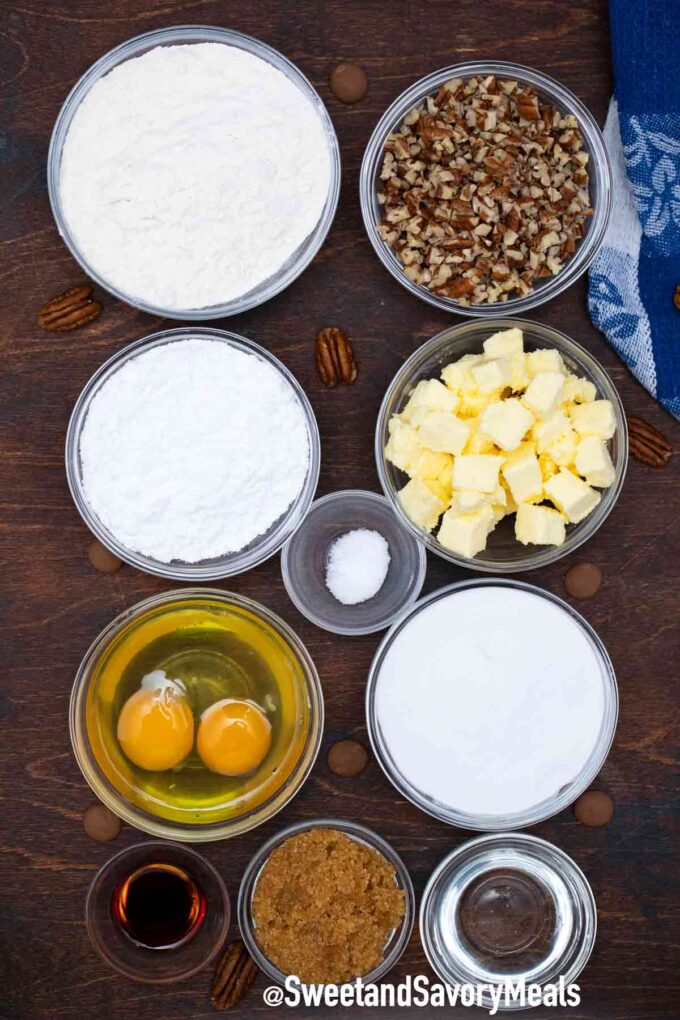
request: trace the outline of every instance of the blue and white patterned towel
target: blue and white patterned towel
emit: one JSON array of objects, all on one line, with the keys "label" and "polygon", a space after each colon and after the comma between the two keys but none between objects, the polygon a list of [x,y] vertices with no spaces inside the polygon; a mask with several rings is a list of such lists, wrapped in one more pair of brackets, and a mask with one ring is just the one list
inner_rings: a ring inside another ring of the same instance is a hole
[{"label": "blue and white patterned towel", "polygon": [[680,418],[680,312],[672,301],[680,279],[680,0],[610,0],[615,89],[604,131],[614,173],[614,199],[611,222],[602,247],[590,269],[589,308],[592,319],[638,379],[671,413]]}]

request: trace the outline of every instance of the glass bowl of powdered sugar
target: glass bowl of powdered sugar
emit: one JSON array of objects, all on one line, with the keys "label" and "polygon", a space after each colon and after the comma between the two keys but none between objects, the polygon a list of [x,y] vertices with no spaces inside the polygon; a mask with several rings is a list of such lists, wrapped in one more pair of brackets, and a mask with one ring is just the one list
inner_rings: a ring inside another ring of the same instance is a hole
[{"label": "glass bowl of powdered sugar", "polygon": [[309,265],[327,235],[337,207],[340,183],[339,147],[333,125],[320,96],[299,69],[284,56],[257,39],[220,27],[181,26],[149,32],[123,43],[96,61],[70,92],[54,125],[48,159],[48,187],[53,214],[63,240],[87,274],[119,299],[152,314],[175,319],[202,320],[233,315],[263,303],[289,285]]},{"label": "glass bowl of powdered sugar", "polygon": [[81,392],[70,419],[66,442],[66,472],[72,495],[84,522],[103,544],[124,561],[148,573],[177,580],[209,581],[244,572],[273,555],[302,523],[313,497],[319,475],[320,443],[316,419],[302,388],[281,362],[252,341],[224,331],[185,327],[157,333],[129,345],[102,365]]}]

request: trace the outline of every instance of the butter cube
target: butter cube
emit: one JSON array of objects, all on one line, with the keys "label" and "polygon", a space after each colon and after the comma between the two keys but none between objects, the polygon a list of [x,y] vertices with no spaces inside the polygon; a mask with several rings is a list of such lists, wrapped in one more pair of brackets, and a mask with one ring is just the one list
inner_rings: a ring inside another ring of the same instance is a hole
[{"label": "butter cube", "polygon": [[563,394],[563,400],[577,403],[590,402],[596,400],[597,392],[595,385],[589,380],[569,374],[565,380]]},{"label": "butter cube", "polygon": [[544,371],[535,375],[525,392],[523,398],[525,405],[531,409],[537,417],[546,418],[556,409],[560,402],[565,377],[560,372],[552,371]]},{"label": "butter cube", "polygon": [[488,505],[472,513],[457,516],[452,510],[447,511],[442,518],[442,523],[437,536],[440,543],[446,548],[468,558],[472,558],[486,547],[488,536],[496,522],[493,512]]},{"label": "butter cube", "polygon": [[527,354],[526,363],[526,369],[530,377],[534,377],[540,373],[549,372],[558,372],[565,375],[566,371],[563,360],[559,352],[555,349],[538,349]]},{"label": "butter cube", "polygon": [[509,357],[514,354],[519,353],[523,353],[523,333],[519,328],[515,327],[507,330],[497,332],[493,334],[484,342],[483,347],[485,355],[495,358],[500,357]]},{"label": "butter cube", "polygon": [[495,393],[501,390],[509,384],[512,376],[512,370],[510,360],[503,358],[493,358],[472,367],[471,373],[478,389],[482,393]]},{"label": "butter cube", "polygon": [[566,517],[571,522],[576,523],[582,520],[592,512],[601,500],[601,495],[592,488],[585,482],[569,471],[562,468],[557,474],[544,483],[545,494],[551,501]]},{"label": "butter cube", "polygon": [[499,471],[504,459],[500,456],[485,454],[480,455],[470,454],[463,454],[454,458],[452,479],[454,489],[468,489],[491,493],[495,491],[499,483]]},{"label": "butter cube", "polygon": [[385,448],[385,458],[401,470],[408,472],[413,461],[419,451],[420,445],[417,431],[399,418],[394,417],[389,420],[388,428],[390,435]]},{"label": "butter cube", "polygon": [[529,504],[525,503],[518,507],[515,523],[515,535],[518,541],[523,544],[553,545],[558,546],[564,543],[566,535],[565,519],[558,511],[548,507]]},{"label": "butter cube", "polygon": [[510,489],[514,501],[518,504],[540,500],[543,495],[543,479],[539,463],[532,444],[527,443],[512,453],[505,461],[502,468],[502,473]]},{"label": "butter cube", "polygon": [[613,406],[609,400],[600,399],[591,402],[573,406],[570,411],[570,416],[574,427],[581,437],[596,436],[603,440],[608,440],[614,435],[616,428],[616,421]]},{"label": "butter cube", "polygon": [[493,399],[495,395],[482,393],[476,389],[466,389],[460,392],[460,401],[458,409],[458,415],[465,417],[475,417],[480,414]]},{"label": "butter cube", "polygon": [[517,353],[510,356],[511,368],[511,376],[510,385],[513,392],[521,392],[529,385],[530,379],[526,369],[526,360],[527,356],[523,353]]},{"label": "butter cube", "polygon": [[[447,507],[450,506],[452,498],[452,469],[450,468],[436,479],[439,486],[437,490],[441,497],[445,502]],[[428,480],[428,485],[433,483]]]},{"label": "butter cube", "polygon": [[457,394],[465,390],[473,389],[475,385],[471,372],[470,366],[458,362],[454,362],[444,367],[441,373],[441,378],[448,389]]},{"label": "butter cube", "polygon": [[458,515],[472,512],[481,508],[489,504],[490,496],[488,494],[473,490],[455,490],[452,497],[452,508]]},{"label": "butter cube", "polygon": [[508,506],[508,493],[502,483],[500,484],[492,495],[491,499],[492,505],[503,507]]},{"label": "butter cube", "polygon": [[506,516],[516,511],[516,505],[502,484],[499,486],[495,493],[490,496],[490,503],[496,522],[498,522]]},{"label": "butter cube", "polygon": [[504,451],[515,450],[534,421],[532,414],[527,410],[517,398],[510,398],[505,400],[496,401],[488,405],[480,417],[480,430]]},{"label": "butter cube", "polygon": [[451,455],[422,447],[412,459],[409,468],[409,474],[413,477],[420,478],[424,480],[440,478],[444,474],[450,477],[453,461]]},{"label": "butter cube", "polygon": [[575,465],[577,470],[585,479],[589,485],[602,488],[611,486],[615,480],[615,470],[606,444],[600,439],[594,436],[589,436],[582,439],[577,448],[575,459]]},{"label": "butter cube", "polygon": [[517,508],[517,504],[512,494],[508,484],[503,477],[501,480],[501,486],[505,492],[505,503],[503,504],[506,514],[516,513]]},{"label": "butter cube", "polygon": [[444,506],[444,508],[448,507],[451,503],[452,491],[452,485],[450,476],[445,479],[440,478],[424,480],[426,484],[431,491]]},{"label": "butter cube", "polygon": [[479,425],[481,416],[476,416],[465,420],[470,426],[470,434],[463,452],[467,454],[475,454],[498,453],[498,449],[491,439],[484,434],[480,429]]},{"label": "butter cube", "polygon": [[572,431],[571,421],[561,409],[557,409],[545,419],[536,421],[532,429],[532,439],[535,440],[537,449],[539,454],[545,451],[550,444],[559,439],[564,435]]},{"label": "butter cube", "polygon": [[429,380],[422,380],[417,384],[401,414],[402,420],[409,422],[414,411],[418,408],[425,408],[434,410],[447,411],[451,413],[455,412],[458,406],[458,397],[442,383],[434,378]]},{"label": "butter cube", "polygon": [[544,452],[549,454],[556,464],[561,467],[571,467],[574,463],[578,442],[578,434],[572,429],[569,430],[557,439],[547,445]]},{"label": "butter cube", "polygon": [[418,433],[421,444],[435,451],[453,454],[458,454],[462,451],[468,439],[470,430],[468,425],[453,414],[437,410],[430,410],[425,417],[418,419],[420,423]]},{"label": "butter cube", "polygon": [[446,508],[446,501],[436,494],[428,483],[420,479],[411,479],[407,484],[398,494],[400,504],[411,521],[429,531],[434,528],[441,514]]},{"label": "butter cube", "polygon": [[407,422],[412,428],[417,430],[422,423],[428,416],[431,413],[432,409],[423,405],[409,408],[407,417],[404,416],[405,412],[400,415],[401,419]]}]

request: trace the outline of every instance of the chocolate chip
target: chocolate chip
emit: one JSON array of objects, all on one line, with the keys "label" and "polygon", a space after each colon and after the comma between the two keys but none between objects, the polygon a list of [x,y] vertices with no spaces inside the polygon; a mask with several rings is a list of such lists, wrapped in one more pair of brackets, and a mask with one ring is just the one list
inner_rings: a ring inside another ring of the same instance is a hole
[{"label": "chocolate chip", "polygon": [[580,563],[570,568],[565,577],[565,586],[568,594],[577,599],[588,599],[595,595],[602,583],[602,572],[599,566],[592,563]]},{"label": "chocolate chip", "polygon": [[104,842],[115,839],[119,835],[121,828],[121,820],[101,803],[92,804],[83,814],[83,826],[86,834],[95,841]]},{"label": "chocolate chip", "polygon": [[351,63],[342,63],[336,67],[330,75],[329,83],[332,93],[343,103],[352,104],[361,100],[367,92],[368,82],[364,70],[358,65]]},{"label": "chocolate chip", "polygon": [[362,744],[354,740],[346,739],[335,743],[329,750],[327,759],[330,770],[335,774],[342,777],[348,777],[357,775],[363,771],[368,761],[368,753]]},{"label": "chocolate chip", "polygon": [[586,792],[575,802],[574,809],[575,816],[580,823],[589,826],[599,826],[606,825],[610,820],[613,814],[613,801],[606,793],[592,790]]},{"label": "chocolate chip", "polygon": [[97,570],[106,574],[116,572],[122,565],[122,561],[105,547],[102,543],[95,539],[89,546],[87,555],[90,563]]}]

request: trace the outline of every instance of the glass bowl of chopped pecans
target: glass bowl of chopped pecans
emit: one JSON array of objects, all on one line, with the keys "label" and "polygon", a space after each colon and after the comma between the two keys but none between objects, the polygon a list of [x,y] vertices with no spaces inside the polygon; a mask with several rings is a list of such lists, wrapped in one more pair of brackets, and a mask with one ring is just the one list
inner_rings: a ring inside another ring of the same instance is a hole
[{"label": "glass bowl of chopped pecans", "polygon": [[526,312],[558,295],[586,270],[604,239],[612,202],[611,170],[602,133],[589,111],[570,91],[546,75],[523,66],[501,61],[458,64],[424,77],[394,101],[378,123],[366,148],[360,175],[360,196],[365,228],[379,258],[397,281],[422,299],[444,310],[480,317]]}]

